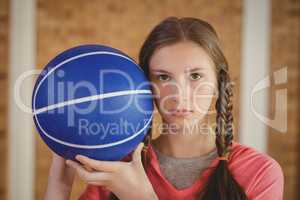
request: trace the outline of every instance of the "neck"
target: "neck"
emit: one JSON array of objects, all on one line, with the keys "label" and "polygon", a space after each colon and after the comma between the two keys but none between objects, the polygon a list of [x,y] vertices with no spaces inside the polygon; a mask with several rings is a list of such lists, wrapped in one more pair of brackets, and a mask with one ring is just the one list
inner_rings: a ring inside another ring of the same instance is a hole
[{"label": "neck", "polygon": [[208,131],[209,132],[197,130],[186,132],[182,131],[179,129],[174,132],[169,131],[169,130],[161,134],[157,139],[153,140],[152,144],[161,152],[166,155],[179,158],[186,158],[202,156],[207,154],[211,152],[216,149],[215,140],[215,135]]}]

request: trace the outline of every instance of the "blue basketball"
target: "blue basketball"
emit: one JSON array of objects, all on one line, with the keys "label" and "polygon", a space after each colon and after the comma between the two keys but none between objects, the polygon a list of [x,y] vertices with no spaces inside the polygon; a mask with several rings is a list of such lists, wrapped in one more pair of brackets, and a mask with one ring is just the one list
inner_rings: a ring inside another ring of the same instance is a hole
[{"label": "blue basketball", "polygon": [[45,143],[57,154],[67,159],[74,159],[77,154],[84,155],[97,160],[120,160],[133,151],[144,138],[149,130],[152,123],[153,111],[153,102],[150,84],[142,69],[136,64],[134,60],[119,50],[107,46],[99,45],[82,45],[66,50],[57,56],[47,64],[38,77],[35,84],[32,96],[32,105],[33,119],[38,132]]}]

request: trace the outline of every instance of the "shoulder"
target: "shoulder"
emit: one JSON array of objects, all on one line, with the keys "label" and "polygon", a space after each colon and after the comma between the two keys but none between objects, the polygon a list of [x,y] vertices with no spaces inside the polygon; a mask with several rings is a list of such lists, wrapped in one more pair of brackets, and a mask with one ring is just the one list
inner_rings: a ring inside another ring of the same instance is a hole
[{"label": "shoulder", "polygon": [[268,154],[260,152],[252,147],[238,143],[239,142],[233,142],[232,150],[230,158],[232,164],[241,163],[239,164],[243,163],[243,165],[250,165],[254,167],[255,168],[256,167],[262,170],[266,168],[270,169],[271,168],[275,170],[275,171],[282,172],[282,170],[278,162],[270,156]]},{"label": "shoulder", "polygon": [[277,199],[281,199],[280,196],[282,196],[284,179],[282,169],[278,162],[270,156],[264,153],[262,153],[251,147],[234,142],[232,148],[232,150],[229,164],[229,168],[237,180],[246,190],[250,196],[258,198],[260,196],[264,198]]}]

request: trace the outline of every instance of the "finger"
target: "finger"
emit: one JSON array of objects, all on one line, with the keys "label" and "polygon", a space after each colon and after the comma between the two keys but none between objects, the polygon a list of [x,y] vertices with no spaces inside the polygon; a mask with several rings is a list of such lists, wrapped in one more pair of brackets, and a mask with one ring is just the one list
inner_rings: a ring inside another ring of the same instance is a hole
[{"label": "finger", "polygon": [[84,165],[84,167],[87,171],[92,172],[95,170],[91,167],[87,165]]},{"label": "finger", "polygon": [[96,170],[107,172],[112,172],[116,171],[119,167],[120,166],[120,162],[118,161],[101,161],[92,159],[85,156],[79,155],[78,156],[77,154],[76,159],[84,165],[88,166]]},{"label": "finger", "polygon": [[91,166],[84,164],[83,165],[83,166],[87,171],[91,172],[95,171],[94,170]]},{"label": "finger", "polygon": [[69,160],[67,160],[67,165],[75,169],[80,178],[84,180],[86,182],[94,182],[98,184],[99,185],[106,185],[106,183],[110,180],[111,174],[104,172],[90,172],[86,170],[83,166],[76,162]]},{"label": "finger", "polygon": [[102,186],[104,186],[98,182],[87,182],[88,186],[89,185]]},{"label": "finger", "polygon": [[90,175],[88,174],[91,172],[89,172],[83,168],[83,166],[78,163],[71,160],[67,160],[66,163],[69,167],[73,168],[82,179],[87,180],[88,180]]},{"label": "finger", "polygon": [[110,186],[111,181],[112,179],[112,175],[111,173],[103,172],[94,172],[91,177],[87,180],[86,179],[87,183],[95,183],[93,184],[97,183],[99,185],[106,186],[106,187]]},{"label": "finger", "polygon": [[[85,167],[83,168],[90,172],[93,172],[94,170],[91,166],[81,163],[82,165],[82,167]],[[71,168],[73,168],[77,167],[73,165],[77,165],[72,163],[75,161],[69,160],[67,160],[66,163],[68,166],[74,166]],[[78,164],[78,162],[75,162],[76,163]]]},{"label": "finger", "polygon": [[143,142],[139,144],[133,153],[133,156],[132,161],[134,162],[141,163],[141,153],[144,146],[144,143]]},{"label": "finger", "polygon": [[103,181],[104,182],[96,182],[90,181],[92,182],[87,182],[88,185],[102,186],[104,189],[112,190],[110,188],[110,185]]}]

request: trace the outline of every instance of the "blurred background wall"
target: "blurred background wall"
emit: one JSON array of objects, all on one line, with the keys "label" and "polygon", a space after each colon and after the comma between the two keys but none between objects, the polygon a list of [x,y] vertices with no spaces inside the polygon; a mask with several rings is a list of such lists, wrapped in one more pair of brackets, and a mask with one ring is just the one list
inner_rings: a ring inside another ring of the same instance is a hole
[{"label": "blurred background wall", "polygon": [[[68,1],[48,0],[29,1],[36,5],[36,64],[35,68],[40,69],[51,59],[56,55],[66,49],[80,44],[89,43],[105,44],[119,49],[137,59],[139,49],[150,30],[165,17],[172,15],[180,17],[185,16],[197,17],[206,20],[212,24],[219,35],[224,52],[229,62],[231,75],[235,84],[234,111],[236,140],[239,140],[239,135],[244,133],[239,132],[240,112],[243,108],[240,108],[241,82],[241,77],[243,42],[242,34],[244,23],[243,18],[245,10],[245,1],[237,0],[226,1],[208,0],[192,0],[188,1],[176,0],[146,0],[142,1],[134,0],[125,1],[117,0],[93,0],[89,1],[79,0]],[[288,82],[270,87],[265,90],[270,96],[268,107],[269,117],[275,117],[276,91],[287,88],[287,111],[288,121],[286,134],[267,125],[267,153],[277,160],[281,164],[285,178],[285,190],[284,199],[293,200],[299,199],[297,192],[299,185],[299,148],[298,143],[300,138],[299,127],[299,76],[300,66],[299,57],[300,37],[299,33],[300,21],[300,0],[269,1],[271,11],[270,16],[270,31],[269,37],[270,41],[270,63],[268,67],[270,78],[274,82],[272,73],[287,66]],[[2,163],[0,167],[0,199],[9,199],[9,186],[10,175],[14,173],[9,164],[9,155],[8,151],[11,143],[8,128],[9,105],[13,104],[12,100],[8,98],[8,84],[14,84],[8,80],[10,64],[9,59],[10,46],[9,39],[11,35],[10,28],[12,4],[9,0],[0,0],[0,90],[2,94],[0,101],[0,152]],[[33,196],[36,199],[42,199],[46,186],[51,158],[51,153],[42,141],[33,128],[31,133],[35,135],[34,175]],[[76,199],[85,187],[84,183],[76,179],[72,193],[72,199]],[[160,121],[159,116],[155,116],[155,120]]]},{"label": "blurred background wall", "polygon": [[[300,134],[300,116],[299,118],[300,104],[300,54],[300,0],[287,0],[289,1],[272,0],[272,11],[271,42],[270,74],[283,68],[287,67],[287,82],[283,84],[278,84],[274,86],[270,87],[270,102],[269,111],[272,118],[275,116],[276,111],[275,107],[276,101],[276,91],[287,89],[287,130],[284,134],[277,130],[269,127],[268,132],[268,153],[280,163],[283,169],[285,178],[285,188],[284,199],[300,199],[299,193],[300,167],[299,159],[300,157],[300,148],[299,144]],[[283,110],[279,110],[279,112],[284,112]],[[270,80],[274,83],[274,79]]]},{"label": "blurred background wall", "polygon": [[7,82],[8,74],[8,56],[9,40],[8,42],[9,34],[9,4],[8,0],[1,0],[0,3],[0,89],[1,93],[0,104],[0,152],[2,163],[0,166],[0,175],[1,179],[0,184],[0,199],[6,199],[7,191],[7,184],[8,178],[7,180],[8,164],[8,148],[7,118],[8,90],[7,86],[8,80]]}]

